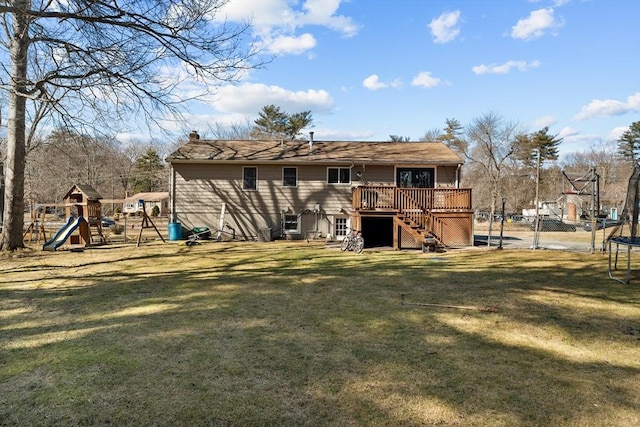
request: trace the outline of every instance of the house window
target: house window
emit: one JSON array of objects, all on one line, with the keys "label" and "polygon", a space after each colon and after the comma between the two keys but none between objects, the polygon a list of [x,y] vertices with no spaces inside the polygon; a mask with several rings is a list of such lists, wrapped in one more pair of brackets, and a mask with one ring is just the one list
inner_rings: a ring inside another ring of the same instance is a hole
[{"label": "house window", "polygon": [[257,167],[243,167],[243,190],[257,190]]},{"label": "house window", "polygon": [[337,238],[346,236],[348,228],[348,224],[347,219],[346,217],[337,217],[339,218],[335,218],[335,234]]},{"label": "house window", "polygon": [[293,167],[284,167],[283,170],[283,186],[286,187],[296,187],[297,185],[297,168]]},{"label": "house window", "polygon": [[396,186],[403,188],[434,188],[434,181],[435,172],[434,168],[398,168],[396,172]]},{"label": "house window", "polygon": [[351,172],[350,168],[328,168],[328,183],[333,184],[349,184],[351,181]]},{"label": "house window", "polygon": [[290,234],[300,234],[300,223],[299,216],[295,214],[285,214],[284,219],[284,229],[285,233]]}]

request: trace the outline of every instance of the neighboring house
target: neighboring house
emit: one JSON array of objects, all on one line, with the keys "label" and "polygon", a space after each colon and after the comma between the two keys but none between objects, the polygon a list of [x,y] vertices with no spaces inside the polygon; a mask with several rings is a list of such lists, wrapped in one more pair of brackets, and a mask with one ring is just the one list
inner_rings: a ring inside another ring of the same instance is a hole
[{"label": "neighboring house", "polygon": [[[523,209],[521,214],[530,221],[534,220],[536,216],[536,212],[542,217],[572,221],[577,221],[590,217],[590,208],[589,203],[578,194],[568,193],[555,200],[547,201],[541,201],[537,210],[535,208]],[[613,208],[612,212],[617,212],[617,208]]]},{"label": "neighboring house", "polygon": [[144,201],[146,212],[150,215],[154,206],[159,207],[159,216],[166,216],[169,212],[169,192],[145,192],[141,193],[138,193],[123,200],[123,213],[128,214],[137,214],[138,212],[142,212],[143,208],[141,202]]},{"label": "neighboring house", "polygon": [[171,208],[170,220],[188,230],[197,227],[208,227],[213,231],[232,231],[245,238],[267,240],[277,236],[295,239],[323,238],[329,240],[340,240],[350,228],[361,230],[367,246],[420,247],[423,243],[436,241],[449,246],[473,245],[471,189],[459,189],[461,158],[442,143],[376,142],[346,142],[238,140],[200,140],[194,131],[187,143],[166,158],[171,166]]}]

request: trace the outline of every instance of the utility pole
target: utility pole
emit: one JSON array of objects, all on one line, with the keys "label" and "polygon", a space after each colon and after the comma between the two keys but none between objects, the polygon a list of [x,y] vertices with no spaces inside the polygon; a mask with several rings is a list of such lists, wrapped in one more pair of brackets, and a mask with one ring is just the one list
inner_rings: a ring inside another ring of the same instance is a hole
[{"label": "utility pole", "polygon": [[504,224],[505,210],[506,198],[502,197],[501,221],[500,232],[500,236],[499,245],[498,249],[503,249],[503,234]]},{"label": "utility pole", "polygon": [[539,240],[540,225],[539,210],[539,188],[540,176],[541,156],[541,152],[539,148],[537,150],[536,177],[536,181],[535,204],[535,222],[533,242],[533,250],[536,250],[538,248]]},{"label": "utility pole", "polygon": [[[4,178],[3,163],[5,162],[0,162],[0,226],[3,224],[4,206],[5,189],[4,184]],[[0,229],[1,231],[1,226]]]},{"label": "utility pole", "polygon": [[[599,212],[599,194],[596,201],[596,192],[598,188],[596,169],[595,167],[592,167],[590,173],[591,171],[591,182],[592,186],[591,193],[591,221],[592,225],[591,242],[591,253],[595,253],[595,239],[596,235],[597,221],[596,212],[600,213]],[[598,207],[596,209],[596,203],[598,203]]]}]

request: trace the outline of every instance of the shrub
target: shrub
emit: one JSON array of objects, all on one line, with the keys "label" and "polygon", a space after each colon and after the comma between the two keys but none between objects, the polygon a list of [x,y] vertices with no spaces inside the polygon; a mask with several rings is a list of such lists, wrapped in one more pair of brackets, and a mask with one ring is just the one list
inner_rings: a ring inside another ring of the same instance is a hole
[{"label": "shrub", "polygon": [[154,205],[151,210],[151,216],[156,217],[159,215],[160,211],[159,207],[156,205]]}]

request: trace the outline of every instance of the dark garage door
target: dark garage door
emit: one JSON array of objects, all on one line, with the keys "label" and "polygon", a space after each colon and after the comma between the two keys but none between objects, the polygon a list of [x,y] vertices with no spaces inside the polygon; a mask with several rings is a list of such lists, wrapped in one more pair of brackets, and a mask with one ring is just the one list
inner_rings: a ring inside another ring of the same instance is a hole
[{"label": "dark garage door", "polygon": [[362,232],[365,242],[365,248],[388,246],[393,246],[393,217],[361,217],[362,225]]}]

